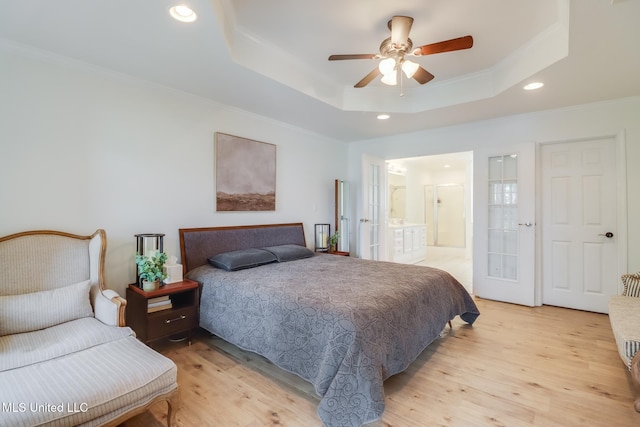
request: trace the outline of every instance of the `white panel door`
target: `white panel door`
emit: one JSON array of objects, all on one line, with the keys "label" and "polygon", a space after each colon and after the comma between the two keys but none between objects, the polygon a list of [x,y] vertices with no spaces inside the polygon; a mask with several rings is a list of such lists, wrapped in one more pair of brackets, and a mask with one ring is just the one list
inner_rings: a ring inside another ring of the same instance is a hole
[{"label": "white panel door", "polygon": [[618,273],[617,217],[616,160],[616,147],[614,138],[542,145],[542,217],[544,226],[542,233],[543,256],[542,273],[543,304],[607,313],[609,297],[617,293]]},{"label": "white panel door", "polygon": [[473,287],[475,295],[484,298],[531,306],[535,304],[535,191],[535,143],[527,143],[496,149],[482,149],[474,150],[474,253]]},{"label": "white panel door", "polygon": [[363,207],[364,217],[359,219],[360,237],[360,258],[375,260],[386,260],[385,241],[386,220],[385,216],[386,208],[386,193],[385,191],[387,183],[386,174],[386,164],[383,160],[367,156],[363,156],[362,169]]}]

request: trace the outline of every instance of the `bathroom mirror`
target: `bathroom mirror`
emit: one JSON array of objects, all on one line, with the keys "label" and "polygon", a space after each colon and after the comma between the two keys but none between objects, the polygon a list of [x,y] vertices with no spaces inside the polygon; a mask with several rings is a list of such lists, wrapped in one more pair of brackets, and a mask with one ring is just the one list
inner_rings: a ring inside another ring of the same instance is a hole
[{"label": "bathroom mirror", "polygon": [[348,184],[346,181],[335,179],[335,230],[340,232],[340,236],[338,242],[336,250],[339,252],[349,252],[349,217],[348,213],[349,199],[349,189]]},{"label": "bathroom mirror", "polygon": [[391,223],[402,223],[406,218],[406,177],[403,175],[388,173],[388,182],[389,188],[388,192],[389,196],[389,215]]}]

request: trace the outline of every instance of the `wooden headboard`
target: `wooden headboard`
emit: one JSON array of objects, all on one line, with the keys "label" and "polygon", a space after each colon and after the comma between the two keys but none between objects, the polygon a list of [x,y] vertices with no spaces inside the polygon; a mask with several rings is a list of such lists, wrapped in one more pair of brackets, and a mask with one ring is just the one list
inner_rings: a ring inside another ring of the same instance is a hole
[{"label": "wooden headboard", "polygon": [[195,268],[208,263],[208,258],[220,253],[243,249],[289,244],[295,244],[306,246],[303,223],[289,223],[287,224],[276,224],[224,227],[179,229],[181,260],[185,274]]}]

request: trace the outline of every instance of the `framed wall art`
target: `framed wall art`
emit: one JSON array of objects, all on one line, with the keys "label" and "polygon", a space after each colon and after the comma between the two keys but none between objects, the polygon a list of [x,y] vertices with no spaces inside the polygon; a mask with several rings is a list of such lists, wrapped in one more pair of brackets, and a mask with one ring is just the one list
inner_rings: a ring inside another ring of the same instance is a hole
[{"label": "framed wall art", "polygon": [[276,189],[276,145],[217,132],[215,132],[215,141],[216,211],[275,211]]}]

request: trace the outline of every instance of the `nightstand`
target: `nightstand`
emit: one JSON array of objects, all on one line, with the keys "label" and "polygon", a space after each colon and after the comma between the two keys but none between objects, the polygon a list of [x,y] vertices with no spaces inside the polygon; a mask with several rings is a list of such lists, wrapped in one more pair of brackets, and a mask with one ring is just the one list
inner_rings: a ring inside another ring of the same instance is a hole
[{"label": "nightstand", "polygon": [[180,282],[166,284],[157,290],[146,292],[134,284],[129,285],[126,291],[127,304],[125,314],[126,324],[134,330],[138,338],[145,344],[182,333],[186,333],[190,345],[192,328],[198,327],[199,283],[186,279]]}]

